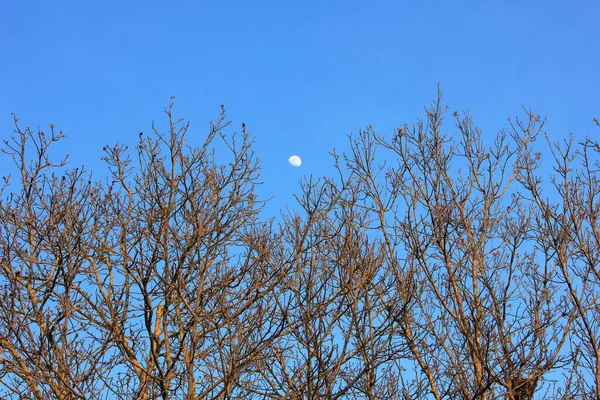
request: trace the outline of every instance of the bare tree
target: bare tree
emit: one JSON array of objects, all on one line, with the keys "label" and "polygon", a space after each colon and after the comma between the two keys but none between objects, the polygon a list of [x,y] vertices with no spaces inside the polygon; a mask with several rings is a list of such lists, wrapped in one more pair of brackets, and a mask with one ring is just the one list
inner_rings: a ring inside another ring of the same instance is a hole
[{"label": "bare tree", "polygon": [[173,117],[173,103],[165,110],[168,123],[164,131],[153,125],[150,135],[141,134],[134,150],[118,144],[104,147],[107,176],[96,182],[85,168],[67,169],[66,160],[53,162],[51,146],[64,138],[62,132],[22,129],[15,117],[15,136],[4,142],[4,152],[19,172],[15,180],[7,177],[0,198],[0,396],[43,399],[157,398],[216,399],[250,398],[335,399],[516,399],[587,397],[600,399],[599,268],[598,208],[600,144],[592,140],[550,146],[556,176],[545,182],[537,140],[544,121],[529,110],[488,141],[467,113],[454,113],[454,124],[445,129],[446,110],[439,95],[425,110],[425,118],[386,137],[369,128],[350,138],[347,153],[332,153],[336,176],[306,177],[300,182],[296,208],[287,208],[278,220],[263,220],[261,212],[266,203],[256,195],[261,171],[245,126],[234,134],[223,110],[198,146],[190,146],[189,123]]},{"label": "bare tree", "polygon": [[[259,173],[247,133],[229,138],[219,132],[226,126],[224,110],[219,120],[211,126],[206,142],[198,148],[183,147],[188,126],[173,118],[168,108],[169,128],[167,135],[154,129],[153,136],[140,135],[136,166],[124,146],[104,147],[111,176],[102,183],[92,184],[82,169],[68,172],[63,177],[48,172],[65,164],[49,162],[48,147],[63,136],[18,129],[14,142],[7,142],[7,151],[21,170],[21,187],[2,206],[2,314],[1,337],[3,382],[9,393],[33,393],[36,398],[86,398],[108,393],[121,398],[224,398],[251,387],[256,366],[270,342],[284,327],[272,318],[277,283],[282,275],[270,256],[276,239],[270,223],[257,221],[262,203],[253,192]],[[230,155],[230,164],[217,164],[212,143],[220,137]],[[26,150],[33,145],[37,152],[31,164],[27,164]]]},{"label": "bare tree", "polygon": [[282,244],[283,251],[279,258],[286,261],[289,276],[278,305],[291,332],[281,337],[279,346],[275,347],[277,363],[264,367],[265,378],[270,387],[263,394],[275,398],[400,398],[399,387],[395,381],[403,373],[396,362],[409,353],[399,334],[400,322],[392,317],[392,304],[398,305],[402,299],[396,299],[395,282],[390,275],[388,254],[383,242],[370,234],[375,221],[369,211],[364,207],[356,175],[343,176],[339,163],[340,179],[307,180],[302,183],[302,195],[298,199],[304,215],[289,212],[284,218]]},{"label": "bare tree", "polygon": [[535,224],[539,246],[543,249],[547,262],[557,266],[560,274],[560,283],[572,309],[573,327],[571,331],[569,351],[571,356],[570,370],[564,372],[568,383],[563,391],[566,397],[574,395],[600,399],[600,235],[599,226],[600,212],[598,197],[600,192],[599,167],[600,146],[597,141],[588,138],[575,146],[572,138],[561,143],[551,144],[555,174],[551,179],[553,187],[544,186],[542,178],[531,173],[522,177],[531,199],[539,209]]},{"label": "bare tree", "polygon": [[[141,136],[138,148],[136,175],[123,147],[107,148],[107,159],[112,174],[105,202],[110,208],[105,215],[114,215],[111,233],[103,236],[113,241],[102,246],[114,250],[104,267],[116,268],[120,284],[97,279],[94,285],[108,294],[99,301],[111,318],[99,322],[97,327],[114,337],[127,369],[135,373],[136,381],[125,382],[132,397],[179,397],[182,393],[187,398],[228,398],[252,386],[255,364],[261,360],[263,351],[284,327],[274,319],[274,296],[282,271],[272,262],[271,253],[275,243],[271,224],[259,222],[257,217],[263,203],[257,200],[254,190],[258,177],[258,169],[245,128],[240,136],[227,137],[219,132],[226,127],[224,110],[219,120],[211,125],[208,137],[201,147],[185,151],[184,146],[188,125],[173,119],[170,107],[166,112],[169,119],[168,135],[154,129],[154,137]],[[231,160],[228,164],[218,164],[210,147],[217,137],[222,138]]]},{"label": "bare tree", "polygon": [[536,167],[529,160],[528,151],[540,128],[538,117],[528,111],[526,126],[518,122],[511,133],[500,132],[489,147],[484,144],[481,133],[474,125],[468,114],[462,117],[455,113],[458,138],[450,137],[441,130],[445,111],[440,96],[426,111],[427,119],[412,127],[404,126],[389,140],[374,134],[377,145],[389,150],[396,159],[387,170],[385,184],[378,186],[372,174],[376,162],[364,156],[361,163],[367,195],[372,198],[373,209],[381,216],[379,230],[386,242],[393,243],[403,257],[404,271],[413,271],[414,279],[421,287],[416,305],[404,317],[404,339],[410,348],[421,380],[433,398],[531,398],[546,374],[558,366],[569,320],[564,315],[565,306],[561,301],[554,268],[539,262],[539,254],[534,250],[530,227],[534,212],[533,206],[519,196],[517,176]]},{"label": "bare tree", "polygon": [[114,364],[107,350],[109,344],[92,340],[86,318],[91,307],[80,294],[85,278],[91,271],[86,259],[92,251],[89,240],[97,226],[97,206],[100,196],[98,185],[92,184],[83,168],[67,171],[62,176],[52,171],[64,165],[64,161],[55,163],[48,157],[49,146],[63,138],[62,132],[56,133],[51,124],[49,133],[20,128],[15,117],[16,135],[11,141],[5,141],[5,152],[12,158],[20,172],[18,190],[11,191],[10,196],[0,202],[0,248],[1,298],[0,316],[0,359],[3,384],[8,392],[24,398],[86,398],[107,388],[105,378]]}]

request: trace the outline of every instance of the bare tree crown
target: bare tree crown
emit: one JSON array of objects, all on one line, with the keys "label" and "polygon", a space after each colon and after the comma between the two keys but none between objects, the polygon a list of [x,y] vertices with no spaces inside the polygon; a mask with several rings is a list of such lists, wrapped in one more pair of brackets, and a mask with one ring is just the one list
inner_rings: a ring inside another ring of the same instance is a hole
[{"label": "bare tree crown", "polygon": [[188,146],[189,123],[174,116],[172,100],[166,110],[166,132],[153,125],[151,134],[140,133],[136,146],[110,145],[103,148],[107,177],[98,181],[85,168],[68,168],[66,160],[53,161],[50,150],[64,133],[23,128],[15,116],[15,135],[3,143],[4,160],[11,160],[17,173],[4,179],[0,202],[0,396],[43,399],[181,399],[285,398],[300,399],[467,399],[600,398],[600,178],[600,144],[594,140],[543,144],[543,119],[530,110],[493,136],[482,134],[468,113],[448,115],[439,92],[421,120],[397,129],[392,135],[381,135],[370,127],[349,138],[347,153],[332,152],[335,176],[306,177],[300,182],[296,208],[287,209],[277,221],[262,218],[266,201],[257,195],[261,169],[245,125],[235,134],[223,108],[200,146]]}]

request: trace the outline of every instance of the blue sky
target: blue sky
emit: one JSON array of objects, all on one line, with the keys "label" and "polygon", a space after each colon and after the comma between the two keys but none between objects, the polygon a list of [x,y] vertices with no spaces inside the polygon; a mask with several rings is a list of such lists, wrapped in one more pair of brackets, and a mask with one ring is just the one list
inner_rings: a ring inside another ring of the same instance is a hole
[{"label": "blue sky", "polygon": [[[255,153],[260,157],[265,184],[261,193],[276,196],[272,209],[293,205],[291,194],[298,191],[297,181],[303,174],[326,175],[332,172],[331,149],[347,150],[347,135],[369,125],[384,134],[423,115],[421,107],[435,97],[439,81],[451,111],[469,109],[487,136],[508,125],[505,118],[522,114],[521,105],[531,106],[534,111],[548,117],[546,128],[553,139],[598,135],[591,118],[600,116],[600,1],[570,1],[294,1],[178,1],[91,0],[85,1],[5,1],[0,16],[0,137],[7,138],[13,130],[11,112],[17,113],[22,125],[45,127],[52,122],[69,136],[59,149],[70,154],[72,167],[83,164],[101,174],[105,169],[100,161],[102,145],[118,142],[134,146],[139,131],[149,132],[152,119],[161,127],[166,122],[161,111],[175,95],[176,114],[192,121],[191,140],[199,143],[207,131],[208,121],[217,117],[223,103],[237,131],[243,121],[256,139]],[[303,157],[303,167],[293,168],[286,161],[292,153]],[[2,174],[9,168],[2,157],[0,167]]]}]

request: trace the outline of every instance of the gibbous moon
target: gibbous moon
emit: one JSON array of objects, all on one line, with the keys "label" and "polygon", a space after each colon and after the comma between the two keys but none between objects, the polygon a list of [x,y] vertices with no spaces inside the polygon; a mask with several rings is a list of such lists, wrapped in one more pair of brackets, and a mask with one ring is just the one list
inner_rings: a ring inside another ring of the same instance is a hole
[{"label": "gibbous moon", "polygon": [[301,165],[301,161],[300,157],[294,155],[290,157],[289,160],[288,160],[291,165],[295,167],[299,167]]}]

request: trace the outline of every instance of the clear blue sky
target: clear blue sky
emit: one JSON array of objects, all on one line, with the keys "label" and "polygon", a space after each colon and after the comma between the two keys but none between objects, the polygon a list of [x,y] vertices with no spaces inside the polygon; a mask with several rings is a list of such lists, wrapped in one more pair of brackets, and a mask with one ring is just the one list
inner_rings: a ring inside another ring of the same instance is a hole
[{"label": "clear blue sky", "polygon": [[[552,138],[599,134],[591,119],[600,115],[600,3],[596,0],[578,1],[288,1],[264,0],[180,1],[89,0],[85,1],[4,1],[0,15],[0,137],[7,138],[13,129],[11,111],[17,114],[23,125],[47,127],[52,122],[69,136],[60,149],[71,154],[72,167],[81,164],[102,172],[101,147],[118,141],[134,146],[139,131],[149,132],[152,119],[164,127],[163,109],[172,95],[176,96],[176,114],[192,121],[192,136],[201,137],[207,132],[208,121],[217,117],[222,103],[226,106],[237,130],[243,121],[256,139],[255,151],[261,160],[265,194],[275,194],[277,209],[291,203],[291,193],[297,190],[297,179],[304,174],[324,175],[331,172],[331,148],[347,149],[346,135],[370,124],[380,132],[391,133],[394,128],[422,116],[422,106],[435,96],[438,81],[452,111],[469,109],[488,135],[507,125],[505,118],[521,114],[522,104],[549,118],[547,128]],[[291,168],[286,159],[294,153],[303,158],[302,168]],[[0,164],[2,175],[8,166]]]}]

